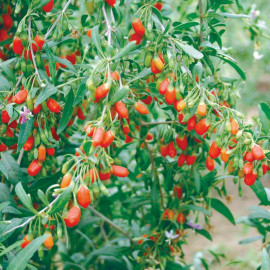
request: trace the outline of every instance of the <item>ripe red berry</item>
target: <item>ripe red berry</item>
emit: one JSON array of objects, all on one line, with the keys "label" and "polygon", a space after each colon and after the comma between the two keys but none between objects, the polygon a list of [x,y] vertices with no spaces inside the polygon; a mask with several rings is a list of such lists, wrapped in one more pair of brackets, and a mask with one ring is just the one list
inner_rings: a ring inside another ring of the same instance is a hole
[{"label": "ripe red berry", "polygon": [[187,149],[188,145],[188,141],[186,135],[184,135],[180,137],[177,136],[176,139],[176,143],[179,148],[184,151],[185,150]]},{"label": "ripe red berry", "polygon": [[16,55],[17,54],[21,55],[22,53],[24,48],[22,44],[22,40],[18,37],[14,37],[13,42],[13,51]]},{"label": "ripe red berry", "polygon": [[42,36],[41,38],[38,34],[34,39],[35,43],[32,44],[33,51],[35,54],[38,50],[41,51],[43,46],[45,42]]},{"label": "ripe red berry", "polygon": [[165,93],[165,100],[169,106],[170,105],[173,104],[175,101],[176,96],[175,89],[174,87],[169,85],[166,90]]},{"label": "ripe red berry", "polygon": [[111,130],[108,130],[104,135],[103,139],[101,143],[101,146],[105,148],[109,146],[113,141],[115,137],[115,133]]},{"label": "ripe red berry", "polygon": [[42,168],[42,164],[38,162],[40,161],[37,160],[35,160],[31,162],[27,170],[28,174],[31,176],[35,176],[39,173]]},{"label": "ripe red berry", "polygon": [[113,165],[112,168],[112,173],[114,176],[123,177],[127,177],[129,173],[128,169],[124,167],[115,165]]},{"label": "ripe red berry", "polygon": [[183,166],[186,160],[186,156],[184,154],[180,154],[180,155],[177,162],[179,167]]},{"label": "ripe red berry", "polygon": [[28,91],[25,89],[20,90],[14,97],[13,95],[12,101],[17,104],[19,104],[23,103],[26,99],[28,95]]},{"label": "ripe red berry", "polygon": [[248,162],[246,163],[245,163],[243,167],[243,171],[245,175],[251,174],[253,171],[253,164],[249,162]]},{"label": "ripe red berry", "polygon": [[97,127],[99,128],[95,129],[93,136],[92,140],[93,139],[92,145],[95,147],[99,146],[99,144],[100,146],[102,142],[104,137],[105,131],[103,127]]},{"label": "ripe red berry", "polygon": [[13,21],[10,15],[8,13],[6,14],[2,14],[2,18],[4,26],[7,30],[8,31],[9,31],[13,24]]},{"label": "ripe red berry", "polygon": [[54,156],[55,152],[55,148],[46,148],[46,151],[47,155],[52,156]]},{"label": "ripe red berry", "polygon": [[116,5],[116,0],[106,0],[107,4],[112,7],[114,7],[115,3]]},{"label": "ripe red berry", "polygon": [[78,203],[81,207],[86,208],[91,204],[91,198],[89,189],[84,185],[80,185],[82,186],[78,189],[77,195],[77,199]]},{"label": "ripe red berry", "polygon": [[210,126],[210,125],[206,119],[202,119],[196,124],[195,128],[195,132],[199,135],[202,135],[207,132]]},{"label": "ripe red berry", "polygon": [[193,165],[195,163],[196,159],[196,155],[194,154],[190,155],[187,155],[186,160],[186,164],[189,165]]},{"label": "ripe red berry", "polygon": [[125,104],[121,101],[117,101],[119,102],[116,102],[114,106],[116,111],[119,115],[119,116],[123,118],[128,119],[128,109],[127,109]]},{"label": "ripe red berry", "polygon": [[252,172],[253,173],[245,175],[244,181],[246,185],[250,186],[254,184],[257,178],[257,174],[256,174]]},{"label": "ripe red berry", "polygon": [[136,45],[140,44],[142,39],[142,36],[141,36],[136,33],[132,33],[134,34],[131,34],[129,41],[136,41]]},{"label": "ripe red berry", "polygon": [[145,29],[140,19],[138,18],[137,18],[133,20],[132,24],[133,30],[134,28],[135,33],[141,36],[143,36],[145,33]]},{"label": "ripe red berry", "polygon": [[53,7],[54,3],[54,0],[52,0],[49,2],[44,6],[42,7],[44,8],[42,8],[45,13],[46,11],[46,13],[51,11]]},{"label": "ripe red berry", "polygon": [[217,158],[218,158],[219,154],[220,156],[221,148],[218,147],[216,141],[214,141],[211,145],[209,151],[209,156],[214,159]]},{"label": "ripe red berry", "polygon": [[212,159],[209,155],[206,160],[206,167],[209,171],[213,171],[215,167],[214,159]]},{"label": "ripe red berry", "polygon": [[172,140],[168,145],[167,149],[168,153],[168,155],[172,158],[174,158],[176,156],[177,152],[175,148],[174,143]]},{"label": "ripe red berry", "polygon": [[187,128],[189,132],[190,131],[194,129],[196,125],[197,120],[196,115],[194,115],[188,120],[187,124]]},{"label": "ripe red berry", "polygon": [[51,98],[49,98],[47,102],[47,106],[50,111],[54,113],[59,113],[61,109],[61,108],[58,102],[55,100]]},{"label": "ripe red berry", "polygon": [[255,160],[261,160],[265,158],[265,155],[263,150],[260,145],[255,144],[252,149],[251,152],[252,150],[252,154]]},{"label": "ripe red berry", "polygon": [[109,90],[110,87],[108,83],[105,83],[96,88],[95,93],[95,97],[96,99],[100,99],[106,97],[109,92],[110,88]]},{"label": "ripe red berry", "polygon": [[159,92],[162,96],[163,95],[166,93],[166,90],[170,83],[167,77],[166,79],[162,81],[159,87]]},{"label": "ripe red berry", "polygon": [[7,111],[5,110],[3,110],[1,114],[1,122],[4,124],[8,124],[10,120],[10,117]]},{"label": "ripe red berry", "polygon": [[33,148],[34,142],[34,136],[30,136],[26,141],[23,147],[24,151],[29,151]]},{"label": "ripe red berry", "polygon": [[148,108],[143,104],[139,102],[136,102],[134,105],[135,110],[139,112],[139,113],[144,115],[149,113]]},{"label": "ripe red berry", "polygon": [[81,211],[79,207],[75,206],[73,206],[68,212],[67,216],[64,219],[65,223],[67,227],[71,228],[75,226],[79,223],[81,215]]}]

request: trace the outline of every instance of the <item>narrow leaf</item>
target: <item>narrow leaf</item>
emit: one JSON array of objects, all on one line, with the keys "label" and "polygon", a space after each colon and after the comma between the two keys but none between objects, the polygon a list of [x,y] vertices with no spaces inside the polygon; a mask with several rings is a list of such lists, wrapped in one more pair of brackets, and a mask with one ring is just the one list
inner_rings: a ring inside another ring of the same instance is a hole
[{"label": "narrow leaf", "polygon": [[25,248],[18,253],[11,261],[7,269],[8,270],[22,270],[26,268],[27,264],[30,259],[34,254],[47,238],[49,236],[45,234],[35,239]]},{"label": "narrow leaf", "polygon": [[66,99],[65,104],[63,111],[62,117],[61,117],[57,131],[58,135],[59,134],[64,130],[68,123],[72,115],[74,107],[73,102],[74,104],[74,94],[72,89],[71,88],[68,94]]}]

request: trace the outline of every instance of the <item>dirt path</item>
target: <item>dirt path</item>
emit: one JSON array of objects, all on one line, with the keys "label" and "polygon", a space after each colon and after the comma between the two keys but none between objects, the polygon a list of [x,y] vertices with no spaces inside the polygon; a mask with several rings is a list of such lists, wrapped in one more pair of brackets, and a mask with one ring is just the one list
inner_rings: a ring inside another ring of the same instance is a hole
[{"label": "dirt path", "polygon": [[[238,241],[249,237],[258,235],[255,229],[250,228],[241,224],[234,226],[221,215],[218,212],[214,211],[211,221],[214,227],[212,235],[213,238],[213,242],[208,241],[207,239],[199,235],[192,235],[189,239],[189,245],[184,247],[184,250],[187,256],[186,258],[188,262],[191,262],[193,257],[196,252],[209,249],[225,253],[228,260],[240,260],[244,262],[242,265],[227,266],[223,265],[210,267],[210,269],[221,270],[241,269],[252,270],[256,269],[260,260],[260,250],[261,246],[260,241],[245,245],[239,245]],[[238,187],[232,183],[233,181],[228,180],[227,189],[228,193],[232,196],[233,200],[229,204],[224,201],[230,209],[236,219],[242,216],[248,215],[250,211],[247,209],[251,206],[258,205],[259,201],[251,189],[245,185],[243,185],[243,195],[240,199],[238,195]],[[266,187],[270,187],[270,177],[265,177],[262,181]]]}]

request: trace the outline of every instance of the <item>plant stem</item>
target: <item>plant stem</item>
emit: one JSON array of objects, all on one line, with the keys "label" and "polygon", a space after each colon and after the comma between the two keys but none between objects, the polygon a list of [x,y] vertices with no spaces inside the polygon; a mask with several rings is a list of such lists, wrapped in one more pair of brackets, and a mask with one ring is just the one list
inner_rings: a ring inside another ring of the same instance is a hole
[{"label": "plant stem", "polygon": [[44,38],[45,40],[46,41],[53,30],[57,24],[60,18],[67,9],[71,1],[72,0],[68,0],[68,2],[67,2],[59,16],[58,16],[56,20],[51,27],[47,33],[46,33]]},{"label": "plant stem", "polygon": [[173,124],[176,122],[174,121],[167,121],[153,122],[149,122],[151,123],[141,121],[141,125],[144,126],[156,125],[165,124]]},{"label": "plant stem", "polygon": [[9,230],[3,233],[2,236],[3,236],[17,229],[18,228],[24,227],[25,226],[29,223],[37,216],[38,216],[44,212],[52,206],[57,200],[59,196],[57,196],[51,203],[40,211],[39,211],[37,215],[33,216],[28,219],[23,223],[17,226],[16,226]]},{"label": "plant stem", "polygon": [[202,0],[198,0],[199,7],[200,17],[200,42],[202,45],[204,38],[202,29],[203,21],[203,16],[204,18],[203,11],[203,7]]},{"label": "plant stem", "polygon": [[20,151],[20,152],[19,156],[17,160],[17,164],[20,165],[24,152],[24,151],[23,147]]},{"label": "plant stem", "polygon": [[[45,87],[45,85],[42,81],[39,74],[35,59],[35,56],[33,50],[32,43],[30,43],[30,51],[32,56],[32,60],[34,65],[35,71],[36,74],[41,87]],[[28,26],[28,38],[30,42],[32,40],[31,35],[31,17],[29,17]]]},{"label": "plant stem", "polygon": [[105,8],[105,5],[103,5],[102,8],[102,10],[104,17],[107,27],[108,39],[108,44],[110,47],[111,43],[111,26],[108,19]]},{"label": "plant stem", "polygon": [[89,208],[95,215],[100,217],[103,220],[109,224],[124,235],[134,244],[136,244],[136,242],[132,239],[128,233],[114,223],[109,219],[106,217],[101,213],[91,206],[89,206]]}]

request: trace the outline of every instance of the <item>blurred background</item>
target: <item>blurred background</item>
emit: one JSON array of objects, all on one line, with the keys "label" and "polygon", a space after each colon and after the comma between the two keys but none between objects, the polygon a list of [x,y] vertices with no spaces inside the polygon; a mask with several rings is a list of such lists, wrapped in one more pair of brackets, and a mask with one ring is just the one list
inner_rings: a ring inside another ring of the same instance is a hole
[{"label": "blurred background", "polygon": [[[237,61],[242,69],[246,72],[247,78],[246,82],[241,92],[242,97],[239,101],[238,107],[244,112],[250,113],[250,110],[256,110],[258,104],[263,101],[269,103],[270,101],[270,40],[264,37],[270,37],[270,16],[269,18],[270,10],[269,0],[245,0],[240,2],[245,10],[251,6],[257,15],[259,11],[259,24],[265,27],[265,29],[257,42],[251,40],[250,23],[250,19],[229,19],[227,22],[228,30],[225,34],[225,41],[224,45],[228,48],[230,48],[231,53]],[[254,56],[254,51],[258,51],[258,55]]]},{"label": "blurred background", "polygon": [[[246,114],[248,118],[254,117],[258,116],[258,105],[262,102],[270,103],[270,38],[270,33],[269,29],[270,25],[270,4],[269,0],[244,0],[239,1],[245,10],[252,6],[250,13],[259,16],[259,23],[264,30],[260,33],[260,37],[252,41],[250,27],[251,19],[227,19],[227,30],[223,37],[224,41],[223,46],[228,48],[229,52],[246,74],[247,78],[246,82],[239,86],[239,91],[241,95],[237,105],[238,110]],[[244,245],[239,244],[239,241],[249,237],[258,235],[256,230],[241,224],[234,226],[226,220],[218,213],[214,211],[212,219],[213,243],[198,235],[192,236],[188,244],[184,249],[187,254],[187,259],[190,263],[197,256],[210,254],[209,249],[219,253],[224,253],[228,261],[224,261],[219,264],[214,261],[210,269],[227,270],[238,269],[253,270],[257,268],[261,260],[261,250],[262,246],[260,241]],[[243,195],[239,198],[237,185],[234,185],[232,179],[228,178],[227,185],[229,197],[224,202],[229,207],[236,219],[240,217],[248,215],[250,212],[249,208],[254,205],[258,205],[259,201],[251,189],[243,184]],[[267,176],[262,179],[264,186],[270,188],[270,177]],[[234,72],[229,66],[230,71]]]}]

